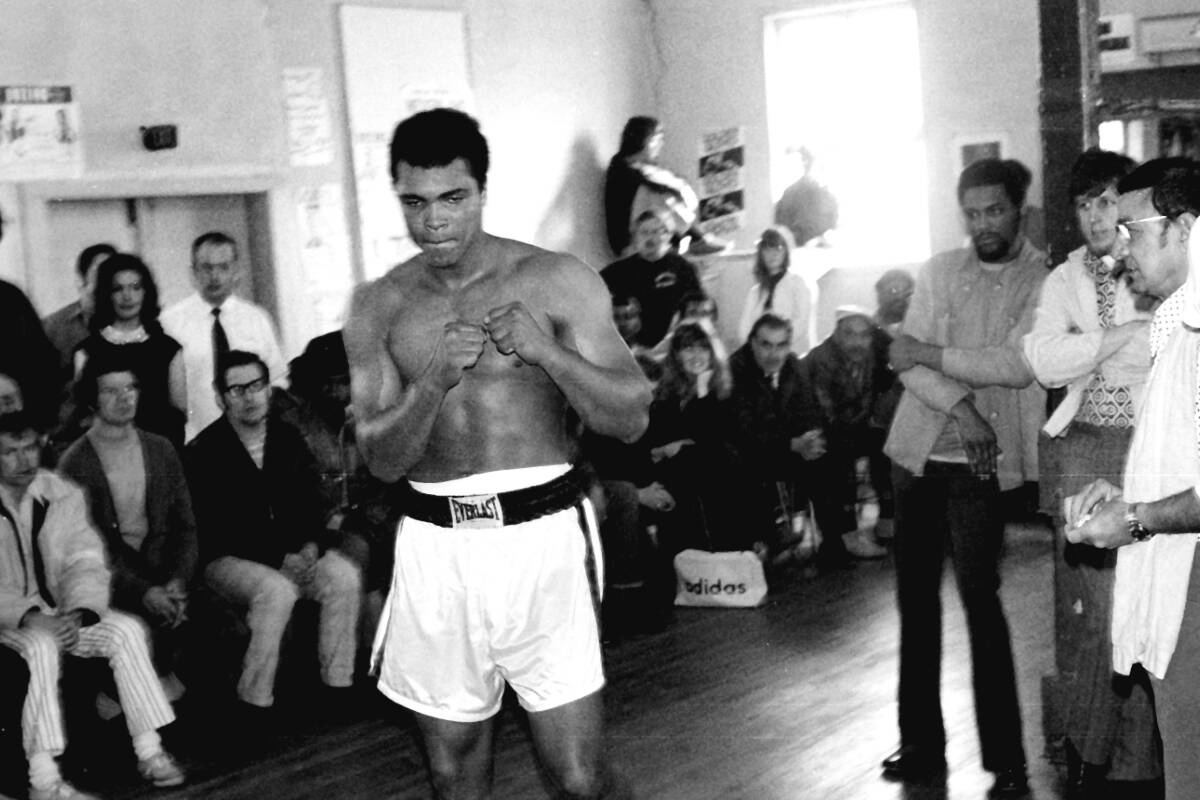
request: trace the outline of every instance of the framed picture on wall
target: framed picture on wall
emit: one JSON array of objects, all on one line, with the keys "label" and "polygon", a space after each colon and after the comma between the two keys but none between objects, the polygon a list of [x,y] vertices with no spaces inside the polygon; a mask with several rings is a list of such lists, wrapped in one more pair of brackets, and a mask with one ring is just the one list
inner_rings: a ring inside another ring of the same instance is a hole
[{"label": "framed picture on wall", "polygon": [[952,144],[954,161],[957,165],[959,172],[970,164],[984,158],[1005,158],[1010,150],[1007,134],[1000,133],[963,134],[953,138]]}]

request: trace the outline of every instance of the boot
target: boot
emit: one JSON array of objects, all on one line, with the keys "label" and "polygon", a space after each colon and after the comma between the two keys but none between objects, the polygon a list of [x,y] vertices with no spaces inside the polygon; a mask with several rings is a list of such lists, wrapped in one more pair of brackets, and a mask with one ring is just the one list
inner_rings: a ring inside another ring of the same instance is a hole
[{"label": "boot", "polygon": [[847,552],[852,556],[859,559],[878,559],[887,555],[887,549],[881,546],[865,531],[858,529],[845,533],[842,537]]}]

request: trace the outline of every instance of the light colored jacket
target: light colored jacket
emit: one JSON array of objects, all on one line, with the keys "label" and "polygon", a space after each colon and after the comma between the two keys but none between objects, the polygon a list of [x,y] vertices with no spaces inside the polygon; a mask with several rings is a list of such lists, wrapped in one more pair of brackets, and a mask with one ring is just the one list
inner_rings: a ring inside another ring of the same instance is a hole
[{"label": "light colored jacket", "polygon": [[962,399],[969,398],[995,431],[1002,457],[998,463],[999,487],[1005,491],[1037,477],[1037,431],[1044,417],[1045,394],[1036,384],[1020,350],[1021,336],[1031,328],[1035,298],[1047,273],[1045,254],[1025,240],[1016,258],[994,273],[984,270],[971,248],[936,254],[918,273],[913,296],[901,332],[921,341],[943,347],[943,373],[919,365],[899,374],[905,387],[884,450],[893,461],[916,475],[922,475],[924,466],[950,418],[949,411]]},{"label": "light colored jacket", "polygon": [[[53,472],[40,470],[15,509],[0,498],[5,513],[0,514],[0,629],[17,628],[24,614],[35,607],[52,614],[57,610],[89,609],[99,614],[109,609],[111,577],[102,540],[91,524],[84,495],[78,487]],[[34,531],[35,507],[41,503],[45,509],[43,523]],[[32,557],[31,543],[37,549],[38,559]],[[35,567],[40,558],[41,571]]]},{"label": "light colored jacket", "polygon": [[[1128,389],[1136,411],[1139,407],[1150,363],[1149,324],[1103,362],[1096,360],[1105,332],[1100,320],[1095,280],[1083,262],[1087,247],[1080,247],[1050,273],[1042,287],[1031,330],[1022,340],[1023,352],[1037,379],[1048,388],[1067,387],[1066,395],[1043,429],[1050,437],[1062,434],[1078,413],[1092,375],[1099,373],[1110,386],[1122,386]],[[1135,309],[1135,296],[1124,281],[1116,281],[1113,325],[1136,321],[1148,321],[1152,314]]]}]

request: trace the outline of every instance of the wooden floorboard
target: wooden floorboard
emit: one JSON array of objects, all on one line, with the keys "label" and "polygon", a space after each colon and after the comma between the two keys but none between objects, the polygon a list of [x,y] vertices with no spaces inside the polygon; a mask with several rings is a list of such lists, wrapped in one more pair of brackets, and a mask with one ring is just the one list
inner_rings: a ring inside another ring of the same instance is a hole
[{"label": "wooden floorboard", "polygon": [[[766,606],[747,610],[680,609],[667,631],[607,646],[609,745],[612,760],[640,797],[655,800],[917,800],[983,798],[992,777],[981,769],[971,700],[969,660],[962,612],[949,575],[943,589],[945,614],[943,692],[950,770],[946,786],[906,786],[881,780],[877,763],[896,746],[895,704],[897,629],[892,565],[887,559],[840,573],[817,575],[794,573],[773,587]],[[192,782],[176,790],[156,790],[138,784],[130,763],[114,767],[119,785],[95,785],[113,800],[181,800],[188,798],[322,800],[406,800],[429,797],[426,775],[410,720],[380,703],[366,719],[341,725],[295,722],[251,761],[236,754],[214,757],[211,746],[227,733],[214,726],[174,733],[179,755],[191,770]],[[1060,796],[1058,771],[1043,758],[1040,684],[1053,668],[1053,615],[1050,536],[1045,527],[1010,524],[1002,590],[1014,639],[1033,798],[1053,800]],[[546,797],[519,710],[507,703],[498,725],[495,796],[507,800],[539,800]]]}]

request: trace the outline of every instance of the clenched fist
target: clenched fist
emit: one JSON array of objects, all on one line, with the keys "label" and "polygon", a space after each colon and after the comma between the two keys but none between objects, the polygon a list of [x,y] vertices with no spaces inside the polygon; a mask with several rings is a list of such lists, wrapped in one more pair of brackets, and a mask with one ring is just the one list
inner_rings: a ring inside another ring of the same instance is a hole
[{"label": "clenched fist", "polygon": [[538,324],[523,303],[517,301],[493,309],[487,313],[484,319],[484,326],[500,353],[507,355],[515,354],[528,364],[538,364],[554,341]]}]

